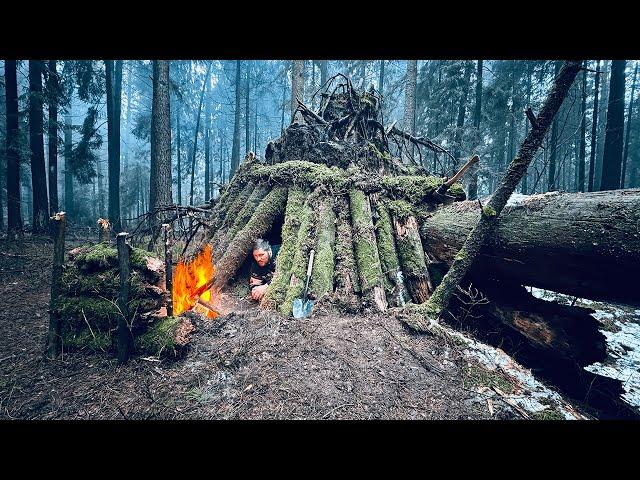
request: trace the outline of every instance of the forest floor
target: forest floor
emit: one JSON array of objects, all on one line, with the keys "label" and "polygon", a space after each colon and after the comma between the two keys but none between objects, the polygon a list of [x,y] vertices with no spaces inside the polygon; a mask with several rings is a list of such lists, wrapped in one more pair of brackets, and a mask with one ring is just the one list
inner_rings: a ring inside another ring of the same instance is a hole
[{"label": "forest floor", "polygon": [[26,239],[21,245],[0,242],[0,419],[503,419],[522,418],[518,412],[490,390],[495,387],[508,394],[518,386],[498,372],[490,372],[464,355],[460,346],[435,336],[412,334],[396,320],[382,314],[343,315],[317,304],[310,318],[297,320],[257,308],[248,298],[233,290],[224,294],[222,311],[232,312],[208,322],[199,316],[188,352],[180,359],[134,358],[121,367],[109,353],[66,352],[54,362],[43,359],[43,348],[48,326],[52,245],[46,240]]}]

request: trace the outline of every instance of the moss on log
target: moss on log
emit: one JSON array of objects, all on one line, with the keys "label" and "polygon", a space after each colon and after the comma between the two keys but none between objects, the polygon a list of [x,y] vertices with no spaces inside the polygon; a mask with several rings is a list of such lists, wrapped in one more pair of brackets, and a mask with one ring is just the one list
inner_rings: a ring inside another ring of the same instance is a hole
[{"label": "moss on log", "polygon": [[156,356],[169,355],[177,355],[181,349],[187,345],[189,338],[189,334],[195,330],[195,328],[189,319],[184,317],[165,317],[155,322],[145,333],[137,337],[134,342],[135,348],[140,352]]},{"label": "moss on log", "polygon": [[350,312],[354,312],[360,309],[360,300],[358,295],[361,291],[353,247],[353,236],[351,218],[348,198],[343,195],[336,198],[335,204],[336,222],[336,232],[335,265],[334,274],[335,290],[334,299],[338,305]]},{"label": "moss on log", "polygon": [[302,211],[302,216],[300,220],[300,226],[298,230],[290,275],[284,300],[280,306],[280,312],[287,316],[291,315],[294,299],[302,296],[310,252],[314,245],[314,240],[311,234],[313,230],[317,218],[314,214],[314,208],[317,197],[317,192],[313,192],[312,194],[308,195]]},{"label": "moss on log", "polygon": [[393,215],[393,222],[398,255],[405,278],[405,282],[414,303],[422,303],[428,300],[433,289],[427,266],[427,260],[425,256],[419,232],[417,220],[412,214],[404,218]]},{"label": "moss on log", "polygon": [[316,233],[317,243],[315,249],[315,256],[310,283],[310,290],[317,300],[328,293],[333,293],[335,263],[334,252],[336,238],[335,214],[333,208],[334,198],[329,196],[324,196],[320,201],[317,209],[318,215],[318,220],[316,226]]},{"label": "moss on log", "polygon": [[272,190],[263,200],[253,214],[249,221],[236,236],[217,265],[216,277],[214,287],[221,288],[232,277],[250,252],[251,246],[255,239],[263,236],[271,227],[276,217],[284,212],[287,196],[287,189],[283,187],[279,187]]},{"label": "moss on log", "polygon": [[250,196],[256,188],[255,182],[247,182],[234,199],[230,200],[229,206],[223,214],[220,224],[213,234],[211,242],[213,246],[213,254],[215,259],[221,258],[229,244],[229,229],[237,218],[238,214],[247,201]]},{"label": "moss on log", "polygon": [[376,195],[372,195],[371,199],[374,206],[375,218],[375,229],[377,241],[377,245],[383,274],[384,287],[388,301],[395,306],[404,306],[406,300],[404,296],[404,283],[396,248],[391,218],[387,208]]},{"label": "moss on log", "polygon": [[232,240],[235,236],[246,224],[250,219],[254,211],[267,194],[269,189],[264,185],[256,185],[243,206],[234,218],[230,217],[229,219],[231,227],[228,230],[228,238]]},{"label": "moss on log", "polygon": [[354,251],[364,300],[371,305],[375,305],[378,310],[383,311],[388,307],[384,291],[381,266],[377,246],[370,204],[368,197],[362,190],[354,189],[349,191],[350,205],[350,211],[352,215]]},{"label": "moss on log", "polygon": [[276,308],[281,305],[284,301],[290,280],[292,267],[298,238],[298,232],[302,224],[308,223],[312,213],[311,207],[305,203],[306,194],[303,190],[297,187],[291,187],[288,192],[285,216],[282,232],[282,243],[276,261],[276,269],[271,283],[266,292],[263,300],[260,305],[267,308]]}]

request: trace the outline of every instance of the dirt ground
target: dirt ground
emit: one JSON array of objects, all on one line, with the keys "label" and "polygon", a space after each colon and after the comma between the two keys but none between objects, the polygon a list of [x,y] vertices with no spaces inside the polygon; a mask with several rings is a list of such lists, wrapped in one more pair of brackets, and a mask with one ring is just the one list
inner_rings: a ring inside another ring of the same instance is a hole
[{"label": "dirt ground", "polygon": [[317,305],[310,319],[297,320],[257,308],[246,298],[228,291],[223,298],[223,310],[231,312],[215,320],[206,320],[197,314],[191,314],[198,328],[185,355],[180,359],[134,358],[126,365],[120,367],[111,355],[85,352],[66,352],[56,361],[46,361],[42,356],[47,329],[52,247],[46,240],[27,239],[19,245],[0,241],[0,399],[0,419],[503,419],[520,418],[508,404],[499,401],[489,402],[479,391],[495,382],[506,390],[508,383],[464,359],[456,346],[436,337],[412,334],[395,319],[382,314],[342,315],[323,305]]}]

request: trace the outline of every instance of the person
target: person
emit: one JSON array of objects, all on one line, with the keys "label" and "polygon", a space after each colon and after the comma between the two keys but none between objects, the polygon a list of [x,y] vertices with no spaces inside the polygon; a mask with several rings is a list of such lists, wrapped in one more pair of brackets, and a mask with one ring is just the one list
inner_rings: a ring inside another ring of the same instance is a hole
[{"label": "person", "polygon": [[253,261],[250,268],[249,283],[252,299],[258,301],[262,299],[272,279],[275,269],[275,260],[280,247],[279,245],[272,245],[266,240],[260,238],[255,241],[252,249]]}]

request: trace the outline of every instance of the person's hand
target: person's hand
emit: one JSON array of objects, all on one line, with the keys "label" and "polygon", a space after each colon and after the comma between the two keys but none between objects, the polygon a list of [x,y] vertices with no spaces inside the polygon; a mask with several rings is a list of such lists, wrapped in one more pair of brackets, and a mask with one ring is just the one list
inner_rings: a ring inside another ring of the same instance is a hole
[{"label": "person's hand", "polygon": [[268,286],[268,284],[264,284],[266,285],[261,285],[256,287],[251,290],[251,297],[253,300],[260,301],[263,297],[265,293]]}]

